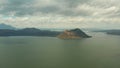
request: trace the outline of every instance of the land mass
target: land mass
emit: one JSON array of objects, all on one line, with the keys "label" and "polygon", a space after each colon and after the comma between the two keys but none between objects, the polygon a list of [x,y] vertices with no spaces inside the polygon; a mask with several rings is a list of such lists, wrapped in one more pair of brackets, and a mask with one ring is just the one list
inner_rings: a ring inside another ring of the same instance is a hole
[{"label": "land mass", "polygon": [[89,36],[81,30],[77,28],[78,29],[66,30],[62,32],[60,31],[54,31],[46,30],[42,30],[34,28],[26,28],[24,29],[15,30],[9,29],[0,29],[0,36],[43,36],[56,37],[63,39],[73,39],[84,38],[88,38],[91,36]]},{"label": "land mass", "polygon": [[93,31],[96,32],[105,32],[107,34],[116,35],[120,35],[120,30],[116,30],[118,29],[114,30],[105,30]]},{"label": "land mass", "polygon": [[55,31],[43,30],[38,29],[34,28],[26,28],[24,29],[15,30],[9,29],[0,29],[0,36],[49,36],[53,37],[57,36],[60,32]]},{"label": "land mass", "polygon": [[78,28],[70,30],[66,30],[57,36],[58,38],[65,39],[77,39],[86,38],[90,38],[92,36],[89,36],[84,32]]},{"label": "land mass", "polygon": [[1,23],[3,24],[0,24],[0,29],[11,29],[13,30],[18,29],[10,25],[5,24]]}]

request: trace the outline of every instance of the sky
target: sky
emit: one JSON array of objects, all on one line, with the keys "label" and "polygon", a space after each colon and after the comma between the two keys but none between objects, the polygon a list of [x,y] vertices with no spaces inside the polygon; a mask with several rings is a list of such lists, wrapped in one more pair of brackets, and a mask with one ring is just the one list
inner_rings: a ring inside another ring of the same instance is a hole
[{"label": "sky", "polygon": [[111,29],[120,29],[120,0],[0,0],[0,23],[2,23],[6,24],[11,25],[18,28],[28,28],[32,27],[39,28],[94,28]]}]

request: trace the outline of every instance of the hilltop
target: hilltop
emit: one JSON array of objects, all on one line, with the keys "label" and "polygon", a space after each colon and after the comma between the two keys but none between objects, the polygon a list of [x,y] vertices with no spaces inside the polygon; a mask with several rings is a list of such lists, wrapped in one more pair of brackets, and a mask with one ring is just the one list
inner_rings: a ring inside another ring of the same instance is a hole
[{"label": "hilltop", "polygon": [[0,24],[0,29],[12,29],[12,30],[16,29],[16,28],[10,25],[5,24],[1,23],[3,24]]},{"label": "hilltop", "polygon": [[89,36],[84,32],[78,28],[70,30],[66,30],[57,36],[58,38],[65,39],[78,39],[85,38],[89,38],[91,36]]}]

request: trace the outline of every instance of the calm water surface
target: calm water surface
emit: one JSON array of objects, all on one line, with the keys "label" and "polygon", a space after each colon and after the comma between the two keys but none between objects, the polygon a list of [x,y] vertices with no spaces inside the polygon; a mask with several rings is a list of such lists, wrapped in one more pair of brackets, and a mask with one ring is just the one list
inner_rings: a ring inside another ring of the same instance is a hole
[{"label": "calm water surface", "polygon": [[52,37],[53,38],[49,37],[0,37],[0,68],[120,68],[120,36],[107,35],[102,33],[96,33],[91,35],[95,36],[94,37],[86,39],[78,40],[63,40]]}]

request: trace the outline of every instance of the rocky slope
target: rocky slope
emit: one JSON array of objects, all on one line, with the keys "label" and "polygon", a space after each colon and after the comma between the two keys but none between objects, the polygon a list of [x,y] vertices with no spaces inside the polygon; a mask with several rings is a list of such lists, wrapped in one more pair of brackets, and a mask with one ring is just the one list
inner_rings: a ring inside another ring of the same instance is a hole
[{"label": "rocky slope", "polygon": [[65,39],[78,39],[85,38],[89,38],[91,36],[89,36],[81,30],[78,28],[71,30],[66,30],[57,36],[58,38]]}]

